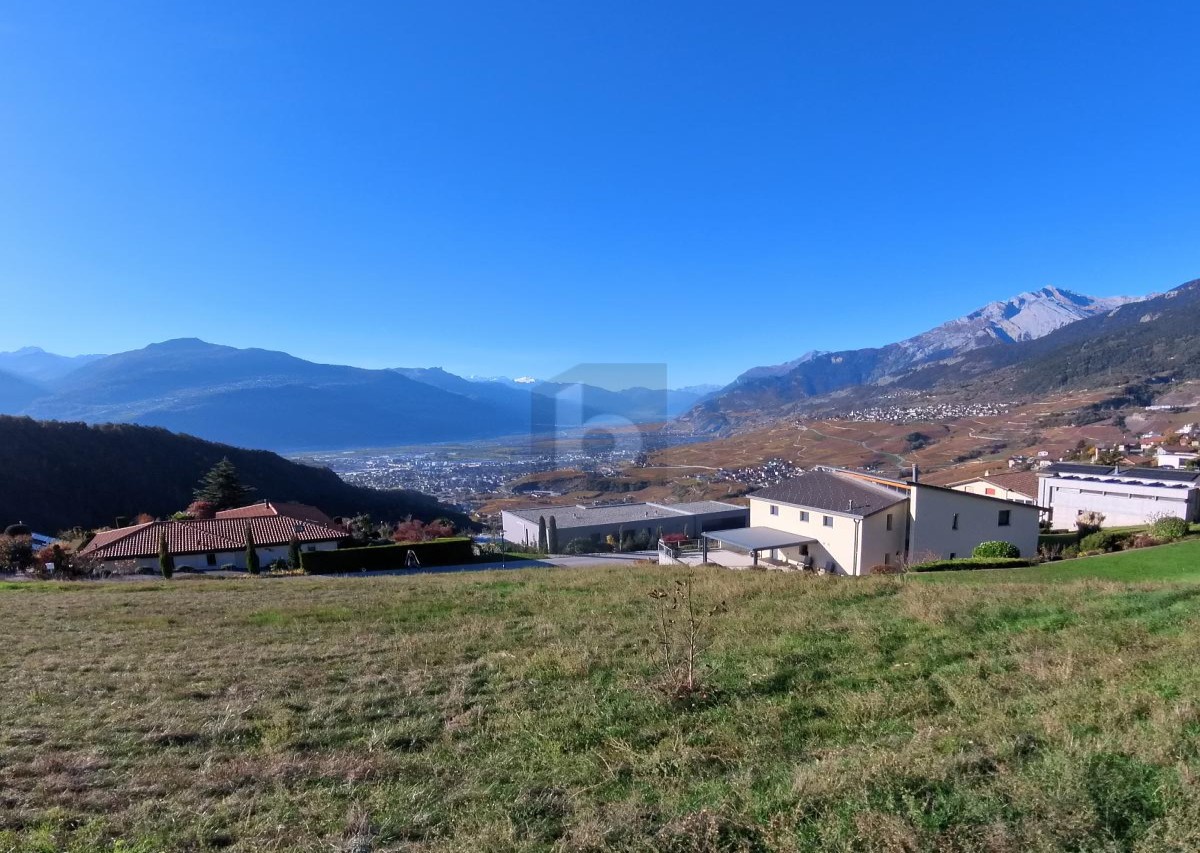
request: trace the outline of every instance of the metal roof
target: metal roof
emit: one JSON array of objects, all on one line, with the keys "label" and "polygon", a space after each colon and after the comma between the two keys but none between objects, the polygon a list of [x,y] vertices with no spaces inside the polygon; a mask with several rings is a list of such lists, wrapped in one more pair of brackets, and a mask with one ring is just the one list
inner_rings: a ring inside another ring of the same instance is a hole
[{"label": "metal roof", "polygon": [[750,495],[752,499],[781,502],[803,507],[864,517],[907,500],[908,493],[854,477],[824,470],[811,470],[776,486],[768,487]]},{"label": "metal roof", "polygon": [[1137,467],[1121,468],[1117,466],[1076,463],[1054,463],[1043,470],[1043,476],[1056,475],[1077,478],[1099,478],[1115,482],[1134,480],[1145,480],[1166,483],[1191,484],[1200,481],[1200,471],[1152,467]]},{"label": "metal roof", "polygon": [[793,546],[817,541],[815,538],[791,533],[768,527],[759,526],[705,533],[704,537],[732,547],[752,552]]},{"label": "metal roof", "polygon": [[634,526],[650,521],[700,516],[721,512],[739,511],[749,513],[746,507],[713,501],[707,501],[690,504],[664,505],[653,503],[630,503],[540,507],[505,511],[528,522],[536,523],[543,516],[547,522],[553,517],[559,530],[575,527],[588,527],[598,525],[627,524]]}]

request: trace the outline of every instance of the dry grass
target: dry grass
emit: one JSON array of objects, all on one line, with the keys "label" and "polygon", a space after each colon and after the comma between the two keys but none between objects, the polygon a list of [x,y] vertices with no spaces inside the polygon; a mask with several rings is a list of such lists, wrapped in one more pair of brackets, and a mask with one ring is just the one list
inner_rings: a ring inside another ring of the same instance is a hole
[{"label": "dry grass", "polygon": [[688,712],[673,708],[654,690],[651,589],[671,580],[666,569],[625,568],[346,580],[300,579],[97,584],[0,590],[0,851],[383,850],[1188,850],[1200,847],[1200,586],[1091,584],[977,586],[881,579],[862,581],[721,572],[697,576],[697,595],[730,608],[714,621],[710,701]]}]

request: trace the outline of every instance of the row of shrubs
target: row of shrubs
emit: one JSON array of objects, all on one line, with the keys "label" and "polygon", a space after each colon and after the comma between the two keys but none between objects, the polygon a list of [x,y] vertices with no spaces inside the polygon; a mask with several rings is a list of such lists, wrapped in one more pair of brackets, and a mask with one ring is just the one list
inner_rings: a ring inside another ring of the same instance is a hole
[{"label": "row of shrubs", "polygon": [[470,563],[474,555],[471,539],[463,537],[430,540],[425,542],[403,543],[384,546],[349,548],[330,551],[314,551],[301,553],[301,567],[306,574],[342,574],[372,570],[392,570],[418,567],[410,564],[410,553],[419,567],[442,566]]},{"label": "row of shrubs", "polygon": [[1120,550],[1148,547],[1179,540],[1188,535],[1190,531],[1190,525],[1185,519],[1172,516],[1165,516],[1156,520],[1144,531],[1099,530],[1089,533],[1081,538],[1078,544],[1078,554],[1109,553]]}]

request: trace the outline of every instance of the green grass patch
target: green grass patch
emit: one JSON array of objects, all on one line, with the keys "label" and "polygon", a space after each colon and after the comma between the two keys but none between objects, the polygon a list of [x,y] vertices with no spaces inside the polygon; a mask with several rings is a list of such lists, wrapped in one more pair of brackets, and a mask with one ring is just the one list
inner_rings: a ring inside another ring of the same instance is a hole
[{"label": "green grass patch", "polygon": [[1041,564],[1033,567],[982,572],[951,572],[928,576],[929,580],[976,583],[1056,583],[1093,580],[1133,583],[1155,582],[1200,583],[1200,540],[1190,539],[1181,542],[1150,548],[1138,549],[1109,554]]},{"label": "green grass patch", "polygon": [[850,851],[1185,850],[1200,847],[1200,707],[1200,585],[1190,585],[1200,542],[1025,569],[863,579],[710,570],[694,575],[702,609],[724,602],[728,611],[710,618],[702,662],[706,697],[685,710],[659,693],[651,589],[673,585],[678,571],[649,566],[393,577],[66,584],[65,593],[0,596],[0,790],[0,850],[111,851],[191,850]]}]

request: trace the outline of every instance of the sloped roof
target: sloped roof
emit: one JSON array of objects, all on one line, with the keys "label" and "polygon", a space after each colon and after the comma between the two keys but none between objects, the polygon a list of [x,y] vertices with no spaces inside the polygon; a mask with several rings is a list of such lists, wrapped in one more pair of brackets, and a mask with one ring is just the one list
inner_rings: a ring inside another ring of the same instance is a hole
[{"label": "sloped roof", "polygon": [[864,517],[907,500],[908,495],[903,491],[834,472],[822,470],[812,470],[777,485],[765,488],[750,495],[751,498],[790,504],[798,506]]},{"label": "sloped roof", "polygon": [[234,518],[247,518],[265,516],[286,516],[291,518],[305,520],[324,525],[333,526],[333,521],[328,515],[318,508],[300,503],[262,501],[248,506],[220,511],[215,514],[217,519]]},{"label": "sloped roof", "polygon": [[286,545],[294,535],[300,543],[328,541],[345,538],[346,533],[339,529],[305,520],[278,515],[243,518],[222,518],[179,521],[157,521],[98,533],[80,553],[103,559],[122,559],[157,556],[161,536],[165,531],[169,552],[174,555],[244,550],[246,526],[250,527],[256,545],[264,547]]},{"label": "sloped roof", "polygon": [[1036,500],[1038,493],[1038,476],[1036,472],[1030,471],[1014,471],[985,475],[981,475],[949,484],[951,488],[974,482],[986,482],[1007,490],[1017,492]]}]

